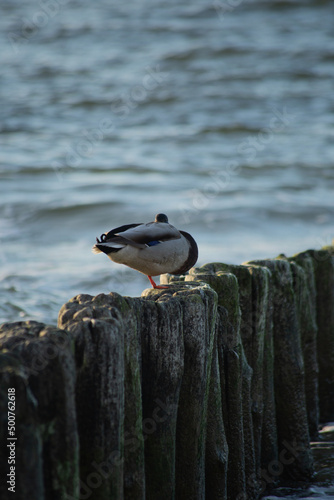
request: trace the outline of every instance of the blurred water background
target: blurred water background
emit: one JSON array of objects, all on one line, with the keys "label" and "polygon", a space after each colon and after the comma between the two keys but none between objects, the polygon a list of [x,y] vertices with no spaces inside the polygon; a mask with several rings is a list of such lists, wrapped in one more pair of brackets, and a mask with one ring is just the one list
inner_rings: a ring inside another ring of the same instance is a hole
[{"label": "blurred water background", "polygon": [[279,253],[291,254],[329,244],[333,237],[334,193],[334,2],[318,0],[195,0],[188,2],[153,0],[134,0],[124,3],[111,0],[1,0],[0,103],[0,246],[0,322],[33,319],[55,324],[60,306],[78,293],[98,294],[114,291],[127,295],[139,295],[149,284],[146,277],[125,267],[111,263],[107,257],[90,253],[96,236],[121,224],[152,221],[157,212],[166,212],[172,224],[191,233],[199,243],[199,264],[216,261],[238,263],[255,258],[274,257]]}]

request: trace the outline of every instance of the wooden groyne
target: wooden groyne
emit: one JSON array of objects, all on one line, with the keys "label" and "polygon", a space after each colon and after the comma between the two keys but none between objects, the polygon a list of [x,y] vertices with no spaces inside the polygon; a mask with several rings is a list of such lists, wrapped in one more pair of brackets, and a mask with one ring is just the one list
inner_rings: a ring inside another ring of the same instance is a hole
[{"label": "wooden groyne", "polygon": [[[182,281],[166,276],[171,288],[167,290],[145,290],[140,298],[123,297],[117,294],[78,295],[63,306],[59,314],[58,328],[33,321],[2,324],[0,328],[1,425],[0,474],[0,499],[69,500],[89,499],[96,500],[185,500],[254,499],[284,477],[307,482],[314,474],[309,440],[317,436],[319,423],[334,420],[334,246],[318,250],[310,250],[291,257],[248,262],[240,266],[213,263],[192,270]],[[10,400],[13,415],[8,422]]]}]

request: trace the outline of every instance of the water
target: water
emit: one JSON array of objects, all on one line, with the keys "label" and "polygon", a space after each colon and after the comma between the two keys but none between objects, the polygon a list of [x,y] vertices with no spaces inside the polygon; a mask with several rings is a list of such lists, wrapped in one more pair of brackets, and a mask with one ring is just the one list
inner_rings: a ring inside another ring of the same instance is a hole
[{"label": "water", "polygon": [[74,0],[25,1],[1,0],[0,102],[0,248],[0,322],[33,319],[55,324],[60,306],[77,293],[115,292],[135,296],[150,284],[144,275],[110,262],[105,256],[90,253],[96,236],[121,224],[151,221],[157,212],[166,212],[174,225],[193,234],[200,246],[199,264],[215,261],[238,263],[251,259],[293,253],[330,244],[333,237],[334,139],[334,56],[333,3],[329,1],[268,0],[167,2],[146,0],[129,2]]},{"label": "water", "polygon": [[[293,253],[330,244],[333,237],[334,143],[334,53],[334,2],[310,0],[225,0],[184,2],[153,0],[127,2],[76,0],[2,0],[0,18],[0,115],[0,322],[33,319],[55,324],[60,306],[77,293],[115,292],[135,296],[150,284],[144,275],[110,262],[105,256],[90,253],[96,236],[120,224],[151,221],[157,212],[166,212],[171,222],[193,234],[200,246],[199,264],[216,261],[240,263],[246,260]],[[318,464],[324,463],[326,478],[297,494],[326,498],[333,497],[333,450],[326,459],[324,448],[318,447]],[[292,492],[282,491],[276,493],[291,499]]]}]

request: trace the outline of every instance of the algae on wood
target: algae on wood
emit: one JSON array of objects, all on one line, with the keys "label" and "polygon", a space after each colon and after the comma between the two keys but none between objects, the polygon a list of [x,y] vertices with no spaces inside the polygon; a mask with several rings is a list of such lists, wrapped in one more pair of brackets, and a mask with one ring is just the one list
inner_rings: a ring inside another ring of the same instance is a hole
[{"label": "algae on wood", "polygon": [[268,268],[249,264],[248,268],[252,278],[252,316],[253,338],[253,357],[251,363],[253,369],[252,394],[254,435],[254,441],[257,470],[278,459],[277,438],[277,430],[274,381],[274,356],[273,333],[273,309],[271,285],[271,273]]},{"label": "algae on wood", "polygon": [[334,300],[334,246],[317,251],[313,250],[307,251],[313,260],[316,287],[317,301],[316,299],[318,332],[317,351],[319,370],[319,393],[320,415],[320,422],[334,421],[334,308],[333,304]]},{"label": "algae on wood", "polygon": [[186,282],[200,280],[209,284],[218,294],[218,304],[219,324],[217,341],[220,363],[220,373],[223,407],[223,419],[229,452],[229,464],[227,474],[227,498],[231,499],[240,494],[246,494],[245,455],[245,448],[243,414],[243,404],[247,405],[247,400],[243,401],[242,387],[243,383],[242,358],[242,346],[240,334],[241,313],[239,303],[239,294],[237,278],[232,274],[220,271],[221,264],[212,264],[195,270],[186,278]]},{"label": "algae on wood", "polygon": [[319,371],[317,355],[317,342],[318,330],[316,320],[316,295],[313,262],[307,252],[293,256],[289,260],[291,264],[291,269],[293,277],[293,285],[294,289],[301,336],[301,344],[303,353],[305,376],[305,393],[310,437],[315,440],[318,435],[319,423],[319,386],[318,381]]},{"label": "algae on wood", "polygon": [[166,499],[175,497],[175,467],[177,412],[184,366],[183,317],[180,301],[169,296],[167,301],[159,292],[147,297],[155,300],[141,301],[140,327],[142,352],[142,381],[143,429],[145,441],[145,458],[146,496],[147,500],[157,498]]},{"label": "algae on wood", "polygon": [[[219,500],[225,500],[227,497],[227,481],[228,459],[228,449],[223,418],[222,399],[222,388],[219,367],[218,333],[220,329],[219,326],[219,314],[217,317],[217,328],[212,359],[208,406],[207,427],[206,445],[205,466],[205,497],[209,499],[212,498]],[[222,345],[219,350],[223,350]]]},{"label": "algae on wood", "polygon": [[285,464],[283,474],[288,474],[295,479],[304,480],[311,476],[313,471],[313,465],[309,442],[309,432],[306,408],[304,366],[302,350],[300,329],[290,263],[284,259],[254,261],[253,264],[264,266],[269,268],[271,272],[271,280],[273,296],[273,316],[274,350],[275,354],[274,369],[276,409],[279,454],[290,446],[297,450],[295,458],[291,464]]},{"label": "algae on wood", "polygon": [[[0,357],[2,381],[1,388],[14,387],[16,391],[16,435],[18,439],[16,450],[16,489],[15,498],[21,499],[34,498],[43,500],[47,496],[66,500],[66,496],[77,498],[79,482],[78,473],[78,461],[79,455],[74,386],[76,374],[70,338],[67,333],[54,327],[31,321],[26,322],[6,323],[0,327]],[[1,498],[7,498],[7,488],[2,494]],[[4,395],[2,391],[2,403]]]},{"label": "algae on wood", "polygon": [[[16,499],[67,500],[90,496],[95,499],[136,500],[174,499],[254,499],[280,476],[288,475],[299,480],[309,480],[313,471],[308,434],[316,435],[319,418],[318,394],[320,394],[320,418],[334,418],[334,307],[334,249],[330,247],[317,252],[311,250],[291,257],[249,262],[240,266],[212,263],[193,270],[185,277],[163,277],[162,282],[171,283],[167,289],[145,290],[140,298],[123,297],[117,294],[79,295],[63,306],[59,315],[59,329],[33,322],[5,323],[0,330],[0,376],[2,383],[0,393],[0,432],[6,434],[6,404],[8,387],[16,386],[19,403],[17,409],[17,429],[20,434],[20,450],[17,457],[20,477]],[[0,484],[1,498],[11,498],[4,484]],[[0,450],[1,470],[5,469],[6,453]]]},{"label": "algae on wood", "polygon": [[[134,498],[144,499],[145,483],[142,428],[141,395],[139,376],[139,345],[136,341],[136,330],[129,329],[129,308],[125,299],[118,294],[100,295],[94,297],[87,295],[79,295],[63,306],[59,316],[59,326],[65,327],[71,334],[75,342],[75,356],[78,375],[76,389],[76,398],[78,410],[78,424],[80,443],[80,469],[81,487],[94,494],[94,498],[103,500],[106,496],[111,499],[119,499],[123,494],[123,490]],[[88,396],[92,411],[85,411]],[[126,349],[124,340],[128,340]]]},{"label": "algae on wood", "polygon": [[181,385],[176,434],[176,497],[181,500],[190,498],[201,500],[205,495],[205,451],[207,420],[207,411],[211,374],[211,370],[215,333],[215,326],[217,306],[217,294],[209,287],[205,286],[191,290],[186,293],[178,292],[178,297],[181,302],[183,309],[184,366],[184,372]]}]

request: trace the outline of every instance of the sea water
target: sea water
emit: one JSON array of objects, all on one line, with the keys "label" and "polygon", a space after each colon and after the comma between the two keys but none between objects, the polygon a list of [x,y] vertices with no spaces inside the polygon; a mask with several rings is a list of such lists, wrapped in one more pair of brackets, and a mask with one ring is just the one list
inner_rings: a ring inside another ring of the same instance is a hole
[{"label": "sea water", "polygon": [[[105,256],[90,253],[96,237],[118,225],[152,221],[157,212],[166,212],[172,224],[193,234],[199,245],[199,265],[215,261],[235,263],[297,252],[330,244],[333,238],[334,194],[334,3],[327,0],[218,0],[185,2],[153,0],[123,2],[78,0],[2,0],[0,8],[0,117],[0,321],[37,320],[56,325],[59,308],[74,295],[116,292],[134,297],[150,284],[146,277],[126,267],[114,264]],[[333,494],[333,448],[327,453],[319,444],[317,464],[323,463],[325,478],[305,491],[276,491],[274,495],[330,498]]]},{"label": "sea water", "polygon": [[60,306],[77,293],[97,294],[114,291],[127,295],[139,295],[149,284],[146,277],[128,268],[114,264],[105,256],[90,253],[96,237],[119,225],[152,221],[157,212],[166,213],[172,224],[191,233],[199,243],[199,265],[216,260],[236,264],[252,259],[285,255],[330,244],[333,237],[334,139],[334,3],[329,1],[269,0],[224,0],[183,2],[151,0],[125,2],[76,0],[23,1],[3,0],[0,7],[1,50],[0,55],[0,321],[33,319],[55,324]]}]

